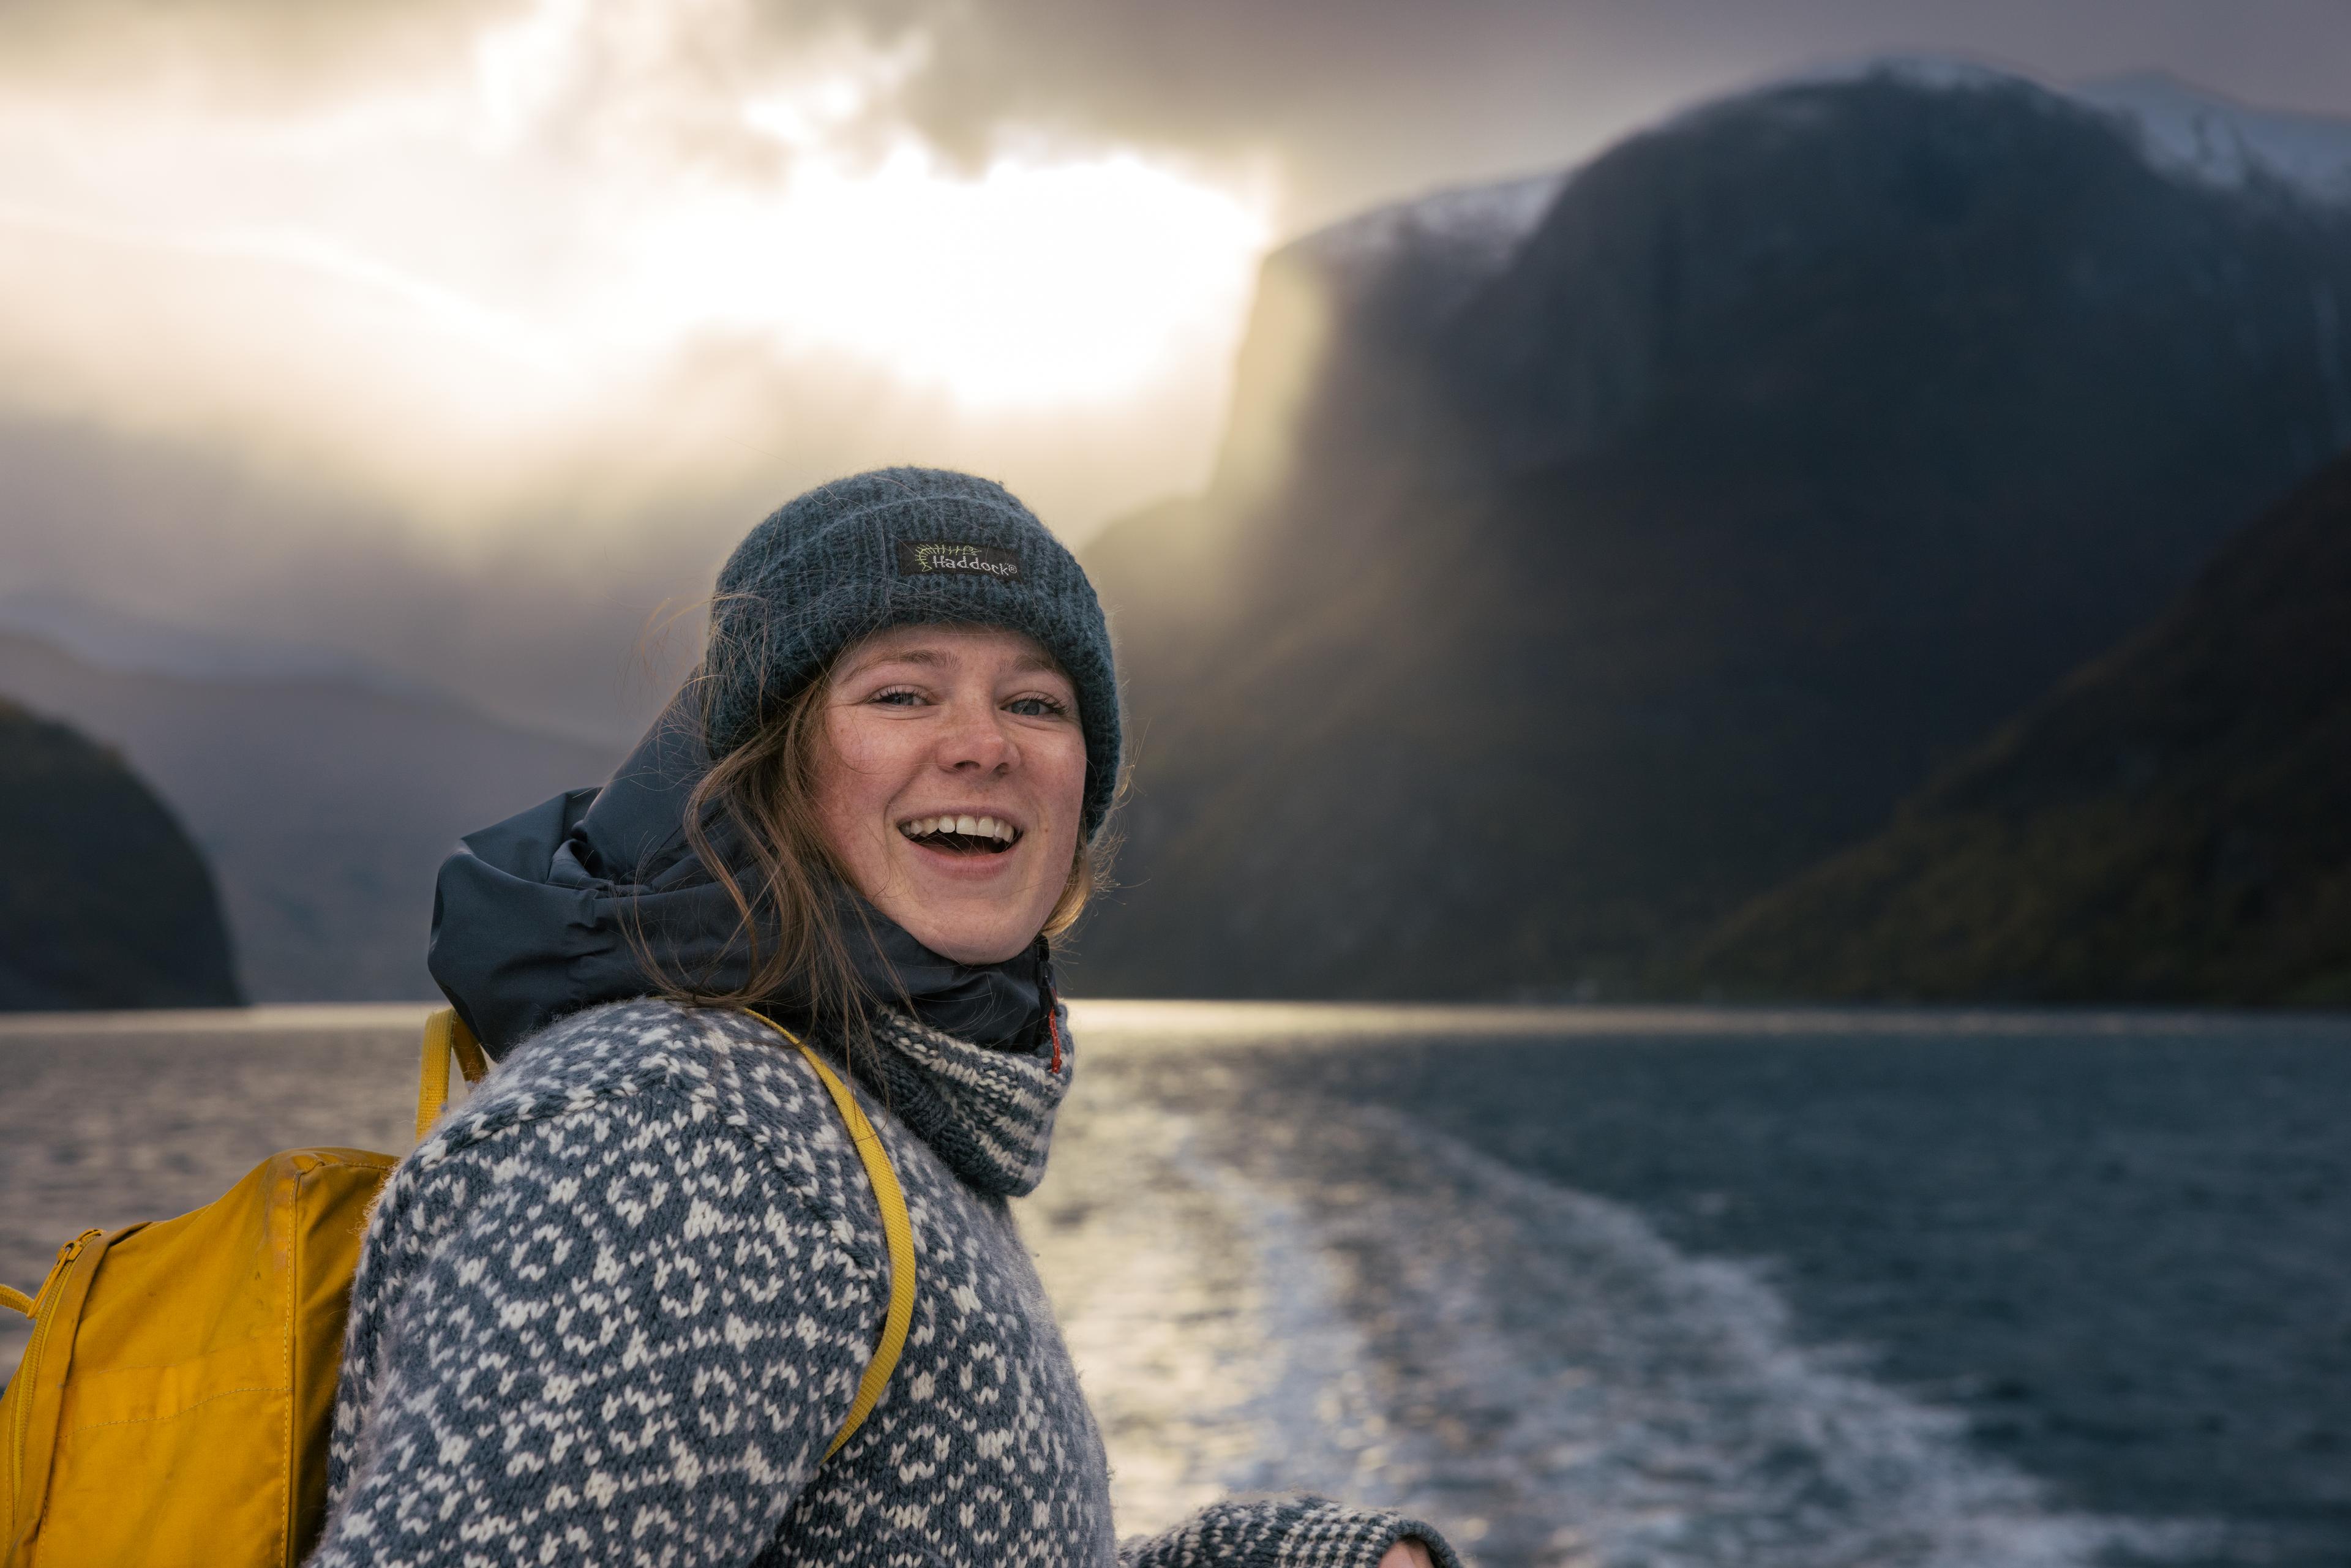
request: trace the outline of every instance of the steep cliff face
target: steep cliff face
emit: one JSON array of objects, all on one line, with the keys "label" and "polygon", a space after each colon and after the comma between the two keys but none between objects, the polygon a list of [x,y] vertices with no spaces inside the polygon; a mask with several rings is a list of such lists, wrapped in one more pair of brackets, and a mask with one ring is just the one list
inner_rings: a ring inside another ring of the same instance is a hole
[{"label": "steep cliff face", "polygon": [[2168,615],[2084,670],[1902,807],[1890,828],[1743,909],[1694,954],[1683,971],[1687,983],[1758,996],[2351,1003],[2351,457],[2344,457],[2236,538]]},{"label": "steep cliff face", "polygon": [[1319,235],[1270,260],[1217,487],[1111,530],[1087,553],[1121,637],[1139,743],[1122,895],[1082,934],[1081,983],[1105,991],[1314,995],[1483,995],[1631,987],[1748,899],[1870,831],[1934,768],[2176,595],[2228,530],[2351,436],[2351,218],[2261,182],[2226,189],[2152,165],[2117,122],[2020,82],[1867,77],[1778,89],[1715,106],[1624,144],[1573,175],[1515,246],[1389,221],[1381,246]]},{"label": "steep cliff face", "polygon": [[240,1003],[225,923],[206,863],[169,811],[122,762],[69,728],[0,700],[0,1010],[225,1006]]}]

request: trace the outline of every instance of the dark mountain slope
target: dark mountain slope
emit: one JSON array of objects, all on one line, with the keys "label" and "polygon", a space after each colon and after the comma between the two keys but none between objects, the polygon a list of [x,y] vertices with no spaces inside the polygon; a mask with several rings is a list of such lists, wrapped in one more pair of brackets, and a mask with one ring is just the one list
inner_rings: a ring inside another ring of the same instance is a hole
[{"label": "dark mountain slope", "polygon": [[590,745],[524,731],[446,703],[329,680],[195,680],[95,667],[43,641],[0,632],[0,689],[43,711],[65,715],[125,754],[170,801],[215,865],[249,988],[259,1000],[393,1000],[433,995],[423,961],[435,871],[458,837],[564,789],[601,781],[618,757]]},{"label": "dark mountain slope", "polygon": [[2336,303],[2351,304],[2351,219],[2259,185],[2230,192],[2159,172],[2112,121],[2019,82],[1938,85],[1880,78],[1776,89],[1723,104],[1625,143],[1573,177],[1535,230],[1501,261],[1416,236],[1369,250],[1344,232],[1307,240],[1270,261],[1224,464],[1212,493],[1111,530],[1088,553],[1122,640],[1139,745],[1123,892],[1081,937],[1081,984],[1123,992],[1447,996],[1627,986],[1744,902],[1873,830],[1931,771],[2176,595],[2228,530],[2351,435],[2351,354]]},{"label": "dark mountain slope", "polygon": [[2342,458],[2237,538],[2160,622],[2088,667],[1903,807],[1891,828],[1744,909],[1693,956],[1687,977],[1741,992],[1825,996],[2238,1002],[2351,1002],[2351,457]]},{"label": "dark mountain slope", "polygon": [[0,700],[0,1010],[233,1006],[240,1003],[224,918],[204,862],[170,812],[120,759],[72,730]]}]

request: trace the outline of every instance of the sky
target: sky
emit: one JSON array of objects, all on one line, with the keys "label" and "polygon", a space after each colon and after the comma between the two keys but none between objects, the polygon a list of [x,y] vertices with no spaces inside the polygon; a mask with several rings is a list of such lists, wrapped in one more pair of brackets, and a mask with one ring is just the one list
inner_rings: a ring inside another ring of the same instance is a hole
[{"label": "sky", "polygon": [[1690,102],[1820,64],[1891,51],[1959,55],[2061,82],[2157,68],[2254,104],[2351,115],[2351,0],[0,0],[0,592],[66,592],[147,616],[334,645],[528,723],[618,736],[644,717],[693,646],[693,607],[727,549],[760,515],[810,483],[883,461],[945,463],[1004,478],[1074,544],[1119,515],[1202,482],[1215,452],[1255,270],[1267,248],[1328,221],[1437,187],[1565,167]]}]

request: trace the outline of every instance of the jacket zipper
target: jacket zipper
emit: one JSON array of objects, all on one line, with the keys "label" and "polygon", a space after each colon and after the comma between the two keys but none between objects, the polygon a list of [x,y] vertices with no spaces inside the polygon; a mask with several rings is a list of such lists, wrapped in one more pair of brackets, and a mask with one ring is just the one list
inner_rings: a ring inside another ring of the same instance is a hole
[{"label": "jacket zipper", "polygon": [[[34,1325],[31,1337],[19,1364],[18,1376],[38,1373],[42,1347],[54,1321],[58,1296],[54,1288],[75,1260],[92,1240],[103,1235],[103,1230],[92,1228],[62,1246],[35,1300]],[[24,1456],[37,1389],[29,1387],[20,1392],[10,1435],[10,1469],[14,1503],[5,1542],[0,1542],[0,1552],[12,1552],[16,1544],[17,1518],[26,1505]]]}]

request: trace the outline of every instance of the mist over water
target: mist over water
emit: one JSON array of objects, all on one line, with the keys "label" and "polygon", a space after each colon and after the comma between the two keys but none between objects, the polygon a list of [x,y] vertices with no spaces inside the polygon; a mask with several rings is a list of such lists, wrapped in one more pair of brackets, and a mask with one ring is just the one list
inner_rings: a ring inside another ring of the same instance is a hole
[{"label": "mist over water", "polygon": [[[1938,1568],[2338,1563],[2351,1542],[2351,1500],[2324,1442],[2340,1429],[2341,1314],[2351,1197],[2334,1128],[2351,1107],[2351,1021],[2208,1016],[1334,1008],[1095,1003],[1076,1009],[1081,1067],[1044,1187],[1018,1208],[1109,1445],[1121,1532],[1157,1530],[1228,1491],[1307,1490],[1404,1508],[1438,1523],[1486,1567],[1874,1564]],[[163,1216],[214,1196],[271,1149],[307,1142],[404,1147],[420,1010],[381,1008],[131,1020],[25,1019],[0,1026],[0,1278],[30,1286],[57,1242],[86,1226]],[[2115,1433],[2097,1458],[2066,1446],[2101,1420]],[[2218,1437],[2199,1423],[2217,1397],[2239,1425]],[[2011,1322],[1986,1305],[2004,1293],[2026,1305]]]}]

